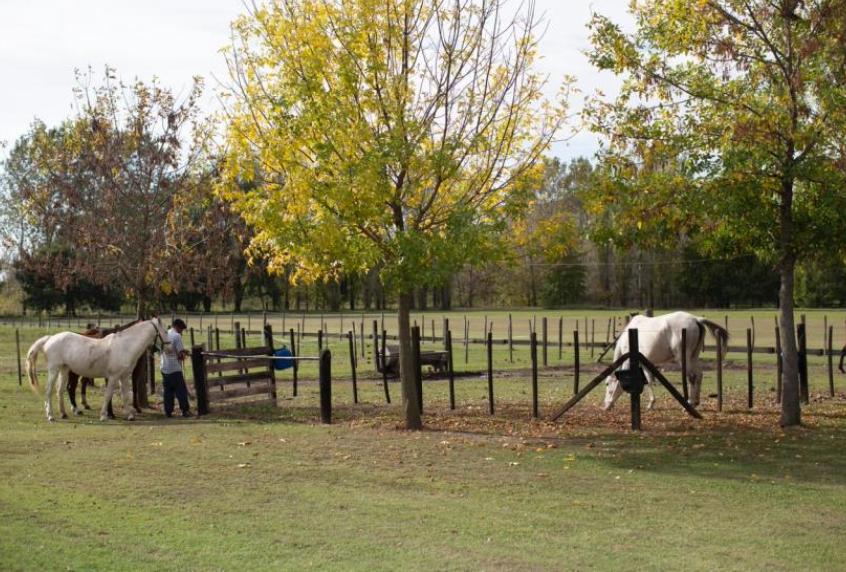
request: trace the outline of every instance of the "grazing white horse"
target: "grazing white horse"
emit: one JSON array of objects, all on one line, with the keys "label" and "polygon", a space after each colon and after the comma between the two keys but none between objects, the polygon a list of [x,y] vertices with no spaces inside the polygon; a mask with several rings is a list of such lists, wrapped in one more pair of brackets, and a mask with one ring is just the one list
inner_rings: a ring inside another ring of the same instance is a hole
[{"label": "grazing white horse", "polygon": [[149,320],[141,321],[124,330],[99,339],[90,338],[71,332],[65,332],[40,338],[29,349],[26,360],[27,373],[34,390],[38,388],[36,362],[38,353],[43,352],[46,356],[48,373],[45,408],[48,421],[53,421],[52,394],[58,378],[59,384],[57,391],[62,419],[66,417],[64,395],[70,370],[82,376],[93,378],[108,378],[100,418],[104,422],[107,418],[107,408],[115,388],[115,382],[119,383],[127,420],[134,420],[129,389],[129,381],[136,363],[143,352],[158,340],[165,344],[169,343],[166,330],[158,316]]},{"label": "grazing white horse", "polygon": [[[686,344],[687,370],[690,392],[688,402],[695,406],[699,404],[702,380],[702,368],[699,357],[704,345],[705,331],[706,327],[717,339],[719,344],[722,336],[722,344],[728,337],[728,333],[724,328],[709,320],[684,312],[675,312],[656,317],[649,317],[638,315],[632,318],[616,342],[614,361],[629,351],[628,329],[638,329],[639,352],[656,366],[671,362],[681,363],[681,345],[682,331],[687,330]],[[606,392],[603,409],[610,409],[622,392],[622,388],[616,378],[610,376],[606,381]],[[648,384],[646,388],[649,394],[649,409],[653,409],[655,398],[652,389],[653,376],[648,370],[644,370]],[[620,369],[628,369],[629,361]]]}]

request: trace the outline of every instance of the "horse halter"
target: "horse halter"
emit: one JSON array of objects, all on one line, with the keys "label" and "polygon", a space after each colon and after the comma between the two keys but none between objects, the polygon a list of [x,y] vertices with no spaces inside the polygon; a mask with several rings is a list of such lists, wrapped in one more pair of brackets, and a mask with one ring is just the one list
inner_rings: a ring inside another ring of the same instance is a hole
[{"label": "horse halter", "polygon": [[[159,328],[156,324],[151,321],[151,325],[154,327],[156,334],[156,339],[154,339],[153,346],[156,351],[163,352],[164,350],[164,346],[172,342],[165,340],[161,333]],[[160,339],[162,343],[161,347],[157,344]]]}]

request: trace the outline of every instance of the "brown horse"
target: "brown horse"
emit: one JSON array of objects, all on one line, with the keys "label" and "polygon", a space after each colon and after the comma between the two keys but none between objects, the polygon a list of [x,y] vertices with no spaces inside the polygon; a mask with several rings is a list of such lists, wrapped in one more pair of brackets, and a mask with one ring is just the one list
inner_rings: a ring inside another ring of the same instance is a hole
[{"label": "brown horse", "polygon": [[[77,415],[82,415],[82,410],[76,405],[76,389],[81,379],[81,400],[82,406],[86,409],[91,409],[86,398],[86,390],[88,386],[95,386],[93,378],[81,377],[73,371],[68,371],[68,385],[67,387],[72,410]],[[88,329],[80,335],[82,335],[90,338],[101,339],[109,335],[123,330],[137,322],[137,320],[124,325],[120,325],[110,328],[103,328],[92,324],[88,324]],[[111,400],[108,404],[108,417],[114,418]]]}]

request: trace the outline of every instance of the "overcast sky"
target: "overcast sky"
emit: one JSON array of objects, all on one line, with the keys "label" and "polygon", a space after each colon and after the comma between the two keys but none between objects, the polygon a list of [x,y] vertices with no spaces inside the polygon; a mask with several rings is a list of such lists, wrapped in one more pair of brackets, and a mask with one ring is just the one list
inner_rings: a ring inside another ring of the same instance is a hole
[{"label": "overcast sky", "polygon": [[[72,114],[74,70],[92,66],[100,73],[106,64],[116,68],[120,77],[126,80],[137,78],[147,81],[154,76],[177,93],[187,93],[194,75],[205,76],[208,89],[215,86],[214,77],[226,79],[226,70],[219,49],[228,42],[230,21],[244,9],[240,0],[0,0],[0,141],[11,143],[26,131],[33,120],[37,117],[51,126]],[[598,88],[613,93],[616,82],[612,76],[599,74],[591,68],[582,52],[588,45],[586,26],[592,11],[610,16],[616,21],[627,22],[626,0],[537,0],[537,9],[547,17],[548,30],[542,41],[540,69],[549,75],[551,93],[565,74],[576,75],[581,90],[587,94]],[[565,159],[581,155],[590,156],[596,148],[596,139],[583,132],[567,143],[558,143],[553,150],[554,154]],[[211,110],[215,103],[210,95],[205,104]]]}]

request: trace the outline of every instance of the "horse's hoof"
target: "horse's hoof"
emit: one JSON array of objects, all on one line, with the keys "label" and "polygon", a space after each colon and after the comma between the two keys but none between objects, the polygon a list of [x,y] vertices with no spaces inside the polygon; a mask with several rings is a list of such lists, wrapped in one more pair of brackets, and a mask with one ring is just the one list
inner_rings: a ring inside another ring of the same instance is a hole
[{"label": "horse's hoof", "polygon": [[125,419],[128,421],[133,421],[135,420],[135,416],[134,415],[130,415]]},{"label": "horse's hoof", "polygon": [[101,415],[100,417],[100,421],[103,422],[109,421],[108,420],[109,418],[107,416]]},{"label": "horse's hoof", "polygon": [[67,419],[67,417],[68,417],[66,413],[62,413],[61,416],[62,419]]},{"label": "horse's hoof", "polygon": [[92,409],[91,408],[88,404],[83,404],[84,408],[88,410]]},{"label": "horse's hoof", "polygon": [[74,410],[74,415],[78,416],[82,416],[83,415],[83,411],[81,410]]}]

